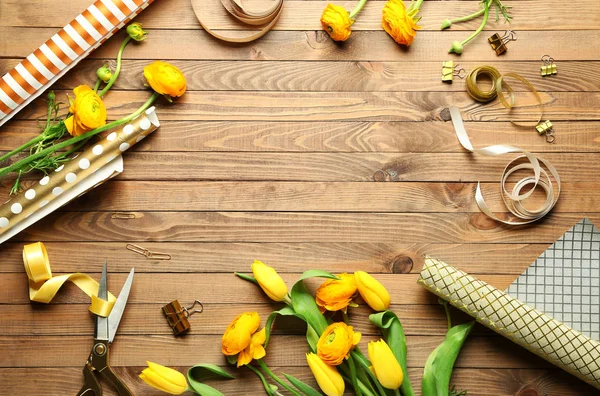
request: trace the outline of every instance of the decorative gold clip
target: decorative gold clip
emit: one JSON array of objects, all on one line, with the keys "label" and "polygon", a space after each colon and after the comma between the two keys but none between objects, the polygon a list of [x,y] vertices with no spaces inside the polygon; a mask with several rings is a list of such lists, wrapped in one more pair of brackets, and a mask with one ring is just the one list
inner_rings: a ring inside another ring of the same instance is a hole
[{"label": "decorative gold clip", "polygon": [[[203,312],[203,304],[197,300],[189,307],[181,307],[180,303],[176,299],[170,303],[162,307],[162,311],[173,331],[175,336],[180,335],[190,330],[191,326],[188,320],[188,318],[194,314]],[[196,304],[200,304],[200,308],[190,312]]]},{"label": "decorative gold clip", "polygon": [[538,125],[536,127],[537,132],[541,135],[544,134],[546,135],[546,141],[549,143],[553,143],[555,139],[555,136],[552,122],[549,120],[544,121],[546,122],[542,122]]},{"label": "decorative gold clip", "polygon": [[454,75],[462,79],[466,76],[466,70],[459,65],[454,65],[454,61],[443,61],[442,68],[442,81],[452,83]]},{"label": "decorative gold clip", "polygon": [[557,68],[555,64],[554,63],[554,59],[549,55],[543,55],[541,59],[543,63],[541,67],[541,76],[546,77],[544,76],[556,75],[557,73]]},{"label": "decorative gold clip", "polygon": [[496,52],[496,55],[500,55],[506,52],[507,48],[506,44],[511,41],[516,41],[518,37],[516,31],[508,30],[504,32],[503,36],[501,36],[497,33],[488,38],[488,41],[493,50]]},{"label": "decorative gold clip", "polygon": [[153,252],[148,249],[142,247],[134,244],[127,244],[126,249],[142,255],[149,259],[162,260],[171,260],[171,255],[167,253]]}]

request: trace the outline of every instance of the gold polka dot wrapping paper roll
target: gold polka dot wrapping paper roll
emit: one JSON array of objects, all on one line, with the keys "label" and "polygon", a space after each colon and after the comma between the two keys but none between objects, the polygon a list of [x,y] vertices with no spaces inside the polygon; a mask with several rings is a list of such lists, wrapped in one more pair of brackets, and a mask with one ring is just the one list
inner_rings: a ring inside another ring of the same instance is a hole
[{"label": "gold polka dot wrapping paper roll", "polygon": [[544,359],[595,387],[600,389],[600,343],[510,296],[502,291],[441,261],[427,257],[418,282],[431,292],[473,317],[480,323]]},{"label": "gold polka dot wrapping paper roll", "polygon": [[0,207],[0,244],[36,222],[79,196],[123,171],[123,162],[121,154],[156,130],[160,124],[153,106],[144,113],[132,121],[111,132],[106,138],[92,145],[82,153],[75,157],[41,179],[38,184],[20,193]]}]

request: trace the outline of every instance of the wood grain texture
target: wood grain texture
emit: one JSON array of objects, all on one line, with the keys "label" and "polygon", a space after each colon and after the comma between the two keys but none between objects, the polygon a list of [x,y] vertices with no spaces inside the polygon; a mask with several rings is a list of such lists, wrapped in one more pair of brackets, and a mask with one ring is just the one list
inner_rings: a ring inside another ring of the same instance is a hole
[{"label": "wood grain texture", "polygon": [[[30,303],[21,254],[24,242],[45,242],[54,274],[84,271],[98,280],[101,262],[109,261],[109,289],[116,293],[133,266],[137,272],[130,299],[114,345],[111,362],[136,395],[159,396],[137,377],[148,359],[183,371],[199,362],[227,365],[220,351],[220,336],[232,318],[244,311],[257,310],[263,319],[280,305],[272,302],[255,286],[236,277],[233,272],[248,272],[255,258],[275,267],[289,285],[306,269],[319,268],[335,272],[363,270],[373,273],[390,291],[393,307],[408,334],[409,375],[418,392],[426,357],[442,341],[446,328],[444,312],[436,297],[416,284],[425,254],[437,257],[504,290],[553,242],[584,216],[600,225],[600,46],[600,7],[597,0],[506,1],[514,17],[510,25],[491,21],[460,57],[446,53],[453,40],[464,40],[480,20],[455,25],[448,31],[438,31],[442,20],[475,12],[479,1],[425,1],[421,11],[423,26],[410,50],[397,46],[381,28],[382,1],[370,0],[354,25],[350,40],[334,44],[318,23],[326,0],[288,0],[275,30],[253,44],[227,45],[208,36],[199,26],[188,0],[157,0],[137,18],[151,32],[148,40],[126,48],[122,75],[105,99],[110,120],[129,114],[151,95],[143,86],[142,68],[154,59],[164,59],[183,69],[189,91],[172,106],[162,99],[157,105],[162,128],[125,154],[125,173],[58,211],[0,247],[0,395],[75,395],[82,382],[81,368],[92,344],[93,322],[87,308],[90,299],[71,283],[64,286],[51,304]],[[443,122],[442,111],[450,105],[459,105],[474,147],[508,143],[537,153],[557,167],[563,183],[562,197],[550,217],[526,227],[505,227],[480,214],[472,198],[477,180],[483,182],[483,192],[491,208],[506,217],[498,193],[500,173],[511,155],[495,158],[475,157],[461,149],[450,122]],[[478,324],[464,346],[451,382],[475,396],[589,396],[597,391]],[[49,0],[1,0],[0,5],[0,75],[6,72],[87,6],[91,0],[73,0],[59,4]],[[452,59],[468,70],[486,63],[525,76],[540,91],[547,118],[555,125],[557,143],[550,145],[531,128],[518,128],[511,121],[537,119],[535,101],[523,85],[513,84],[520,108],[510,113],[496,101],[485,105],[471,101],[460,78],[447,85],[440,81],[441,62]],[[275,371],[289,373],[316,386],[305,361],[304,325],[296,320],[278,320],[266,360]],[[52,87],[62,101],[75,85],[94,83],[95,71],[105,59],[113,59],[126,33],[120,31]],[[37,119],[46,112],[40,98],[0,129],[0,151],[6,152],[38,134]],[[198,298],[206,311],[191,317],[192,331],[187,337],[174,338],[159,308],[175,298],[185,305]],[[229,368],[238,380],[213,382],[225,395],[258,395],[264,391],[250,370]],[[205,23],[225,34],[244,35],[249,31],[227,15],[216,0],[203,2]],[[519,38],[502,57],[497,57],[486,42],[487,37],[508,27],[518,31]],[[379,335],[367,318],[370,312],[363,304],[349,313],[354,326],[364,334],[361,347]],[[125,249],[128,242],[174,256],[168,261],[152,260]],[[539,74],[543,53],[555,57],[559,75],[543,78]],[[6,200],[11,179],[0,180],[0,201]],[[25,187],[40,179],[41,175],[26,175]],[[314,292],[322,280],[310,279],[307,286]],[[457,322],[469,320],[465,314],[455,312]],[[350,9],[354,1],[335,2]],[[116,395],[107,383],[104,394]],[[118,219],[121,214],[134,215],[130,220]]]}]

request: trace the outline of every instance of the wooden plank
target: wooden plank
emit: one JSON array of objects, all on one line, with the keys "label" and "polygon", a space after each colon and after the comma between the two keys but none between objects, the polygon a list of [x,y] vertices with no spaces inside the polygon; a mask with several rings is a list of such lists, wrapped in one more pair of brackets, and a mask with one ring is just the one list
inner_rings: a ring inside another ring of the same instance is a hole
[{"label": "wooden plank", "polygon": [[[441,64],[437,62],[378,62],[316,61],[312,62],[274,61],[269,62],[269,67],[265,67],[264,63],[255,61],[196,61],[180,60],[172,63],[180,68],[186,77],[188,91],[293,91],[360,92],[437,91],[450,92],[466,90],[465,81],[457,77],[452,84],[441,83]],[[496,65],[501,73],[517,72],[531,82],[538,91],[594,92],[600,90],[600,62],[583,62],[562,61],[558,64],[560,76],[542,77],[540,73],[541,62],[537,61],[523,62],[503,62]],[[73,70],[55,84],[53,88],[69,90],[79,85],[89,84],[100,64],[98,60],[84,60]],[[144,60],[125,60],[123,65],[121,74],[112,89],[121,90],[140,90],[140,70],[149,63]],[[14,67],[21,59],[0,59],[0,75]],[[468,72],[482,63],[458,60],[457,63]],[[515,84],[514,89],[518,91],[528,91],[524,85]]]},{"label": "wooden plank", "polygon": [[[451,32],[429,31],[419,32],[419,37],[408,50],[401,48],[384,31],[358,31],[353,33],[351,40],[338,45],[323,31],[273,31],[256,42],[240,46],[225,45],[221,42],[208,36],[204,31],[192,30],[162,30],[153,32],[152,40],[127,50],[125,59],[151,59],[238,60],[355,60],[378,61],[443,61],[449,59],[448,51],[453,40],[464,38],[465,32]],[[499,59],[487,42],[485,35],[480,35],[470,43],[467,52],[471,61],[494,63],[501,61],[528,60],[538,62],[542,54],[549,53],[556,59],[575,61],[600,59],[600,47],[592,45],[585,49],[576,45],[564,45],[563,43],[596,42],[600,34],[599,30],[548,31],[541,34],[535,31],[524,31],[519,33],[519,40]],[[24,58],[40,45],[40,37],[50,37],[56,32],[56,28],[0,27],[0,37],[19,37],[19,40],[7,40],[0,42],[0,56],[6,58]],[[125,32],[120,32],[91,55],[93,59],[113,59],[124,37]],[[219,31],[225,34],[248,34],[240,31]],[[541,50],[532,52],[532,47]]]},{"label": "wooden plank", "polygon": [[[451,122],[396,122],[326,121],[282,122],[258,121],[251,122],[233,121],[162,121],[160,129],[148,138],[132,147],[130,151],[222,152],[227,151],[271,152],[400,152],[415,153],[464,152],[456,137]],[[536,152],[600,152],[600,121],[580,122],[554,122],[556,134],[556,144],[549,144],[535,132],[524,133],[523,129],[507,122],[470,122],[466,123],[472,144],[476,147],[498,144],[509,144]],[[39,127],[35,121],[13,121],[1,131],[0,150],[6,151],[14,149],[39,134]]]},{"label": "wooden plank", "polygon": [[[453,371],[452,384],[456,384],[457,389],[465,389],[477,396],[503,396],[526,395],[525,391],[534,391],[541,395],[552,395],[587,396],[594,394],[597,390],[559,369],[481,369],[455,368]],[[38,394],[42,389],[45,396],[60,396],[77,393],[82,383],[80,366],[66,368],[0,368],[0,376],[6,379],[4,383],[7,389],[22,389],[25,394]],[[248,369],[234,369],[230,367],[229,371],[238,378],[232,381],[214,380],[205,382],[227,395],[239,393],[242,386],[245,394],[261,394],[265,392],[258,378]],[[150,387],[140,380],[138,376],[144,366],[116,367],[115,371],[124,380],[134,393],[146,396],[161,396],[165,394]],[[294,376],[317,388],[317,385],[307,367],[271,367],[277,374],[286,373]],[[421,395],[420,384],[423,370],[419,368],[410,368],[408,372],[417,396]],[[104,389],[105,395],[110,396],[116,395],[110,385],[106,385]],[[189,367],[174,367],[185,374]],[[198,357],[198,362],[203,361]]]},{"label": "wooden plank", "polygon": [[[504,1],[505,6],[514,7],[509,11],[514,18],[509,25],[505,25],[502,20],[496,23],[493,14],[484,30],[496,31],[508,28],[519,31],[532,30],[575,30],[596,29],[600,21],[600,16],[594,0],[583,0],[578,2],[577,9],[579,18],[563,18],[573,12],[572,5],[564,0],[548,0],[543,3],[512,1]],[[53,7],[50,1],[20,0],[4,0],[0,5],[0,12],[3,16],[1,26],[42,27],[62,27],[90,4],[87,0],[71,1],[59,8]],[[149,29],[200,29],[190,2],[182,0],[155,3],[135,19]],[[280,21],[275,25],[274,30],[321,30],[319,20],[327,1],[299,1],[287,0]],[[426,1],[421,9],[419,25],[423,26],[423,30],[439,30],[442,21],[447,18],[451,19],[468,15],[478,10],[478,5],[470,1]],[[208,1],[203,3],[203,22],[214,29],[238,29],[244,26],[235,22],[226,12],[218,1]],[[352,26],[352,31],[369,30],[381,30],[381,13],[384,1],[369,1]],[[480,24],[480,19],[454,25],[451,30],[475,30]],[[351,10],[356,4],[351,1],[338,1],[337,4]]]},{"label": "wooden plank", "polygon": [[[419,273],[423,264],[423,255],[427,254],[452,264],[467,272],[475,274],[501,274],[512,275],[514,279],[547,248],[550,243],[530,244],[467,244],[337,243],[217,243],[144,242],[142,246],[153,251],[170,253],[174,258],[167,262],[152,260],[125,250],[125,242],[44,242],[48,250],[53,271],[58,274],[82,271],[82,263],[95,263],[101,257],[110,263],[111,272],[127,272],[134,266],[137,273],[191,273],[195,272],[218,273],[249,272],[252,261],[258,259],[274,267],[281,273],[300,273],[307,269],[315,267],[337,273],[351,269],[362,270],[372,273]],[[0,246],[0,254],[3,260],[0,272],[10,272],[23,273],[22,253],[23,243],[7,242]]]}]

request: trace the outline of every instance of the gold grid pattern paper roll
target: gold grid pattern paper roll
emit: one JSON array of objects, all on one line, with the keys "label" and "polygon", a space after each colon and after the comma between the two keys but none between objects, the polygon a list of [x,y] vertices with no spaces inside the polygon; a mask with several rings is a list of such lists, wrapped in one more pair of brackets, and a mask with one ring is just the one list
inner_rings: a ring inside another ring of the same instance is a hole
[{"label": "gold grid pattern paper roll", "polygon": [[430,291],[473,317],[480,323],[595,387],[600,389],[600,343],[587,337],[547,315],[513,298],[502,291],[441,261],[427,257],[418,282]]}]

